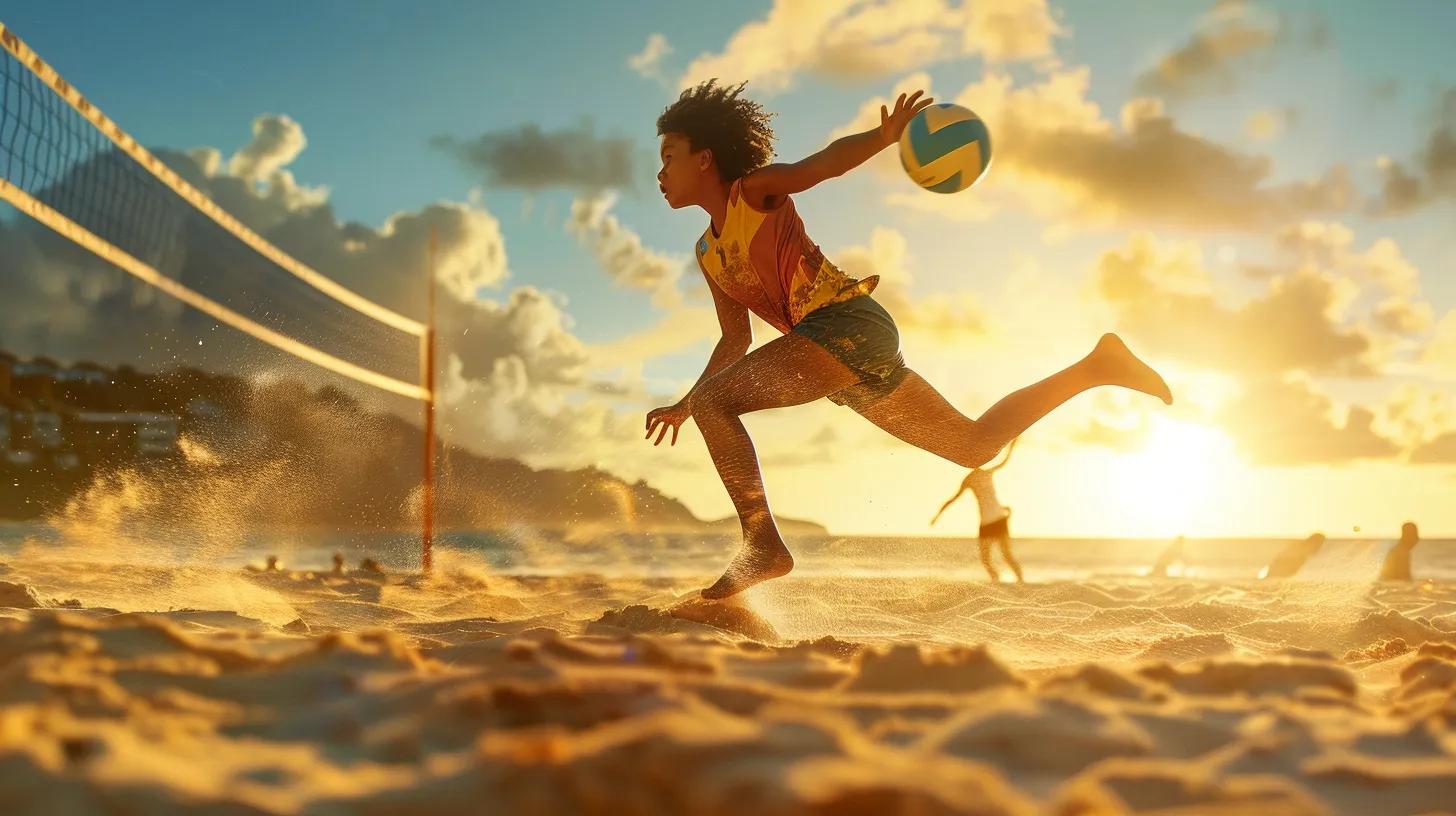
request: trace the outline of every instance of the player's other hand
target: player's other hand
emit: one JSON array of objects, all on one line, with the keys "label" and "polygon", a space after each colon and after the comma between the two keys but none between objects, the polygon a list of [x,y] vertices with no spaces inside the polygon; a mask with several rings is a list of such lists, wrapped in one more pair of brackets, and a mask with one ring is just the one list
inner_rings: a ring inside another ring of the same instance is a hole
[{"label": "player's other hand", "polygon": [[880,136],[886,146],[891,145],[897,141],[912,118],[920,111],[934,102],[932,97],[920,98],[925,91],[917,90],[912,95],[900,94],[892,111],[881,105],[881,115]]},{"label": "player's other hand", "polygon": [[671,428],[671,436],[670,445],[675,445],[678,435],[679,428],[691,414],[690,407],[684,401],[673,405],[657,408],[648,413],[646,419],[646,438],[651,438],[655,430],[658,435],[653,444],[658,446]]}]

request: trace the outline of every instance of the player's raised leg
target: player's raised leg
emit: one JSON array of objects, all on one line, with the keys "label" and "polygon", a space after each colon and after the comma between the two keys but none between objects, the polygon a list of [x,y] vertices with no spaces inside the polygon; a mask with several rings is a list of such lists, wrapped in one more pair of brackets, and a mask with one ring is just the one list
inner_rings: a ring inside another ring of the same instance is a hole
[{"label": "player's raised leg", "polygon": [[911,371],[893,392],[871,405],[856,409],[867,419],[898,438],[967,468],[976,468],[990,461],[999,450],[1051,411],[1083,391],[1099,386],[1112,385],[1135,389],[1172,404],[1172,394],[1160,375],[1135,356],[1116,334],[1105,334],[1088,356],[1053,375],[1004,397],[974,421],[960,412],[919,375]]}]

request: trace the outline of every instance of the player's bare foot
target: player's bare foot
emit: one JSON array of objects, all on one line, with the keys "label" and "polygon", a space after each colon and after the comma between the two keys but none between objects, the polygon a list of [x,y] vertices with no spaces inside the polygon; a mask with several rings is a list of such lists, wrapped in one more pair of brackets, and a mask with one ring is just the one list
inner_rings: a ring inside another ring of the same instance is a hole
[{"label": "player's bare foot", "polygon": [[703,590],[701,594],[704,599],[716,600],[731,597],[761,582],[787,574],[794,566],[793,558],[779,537],[774,534],[745,543],[722,576],[711,586]]},{"label": "player's bare foot", "polygon": [[1094,349],[1088,357],[1089,361],[1102,376],[1107,383],[1127,387],[1157,397],[1170,406],[1173,402],[1172,393],[1165,381],[1158,373],[1134,355],[1117,334],[1108,333],[1103,335]]}]

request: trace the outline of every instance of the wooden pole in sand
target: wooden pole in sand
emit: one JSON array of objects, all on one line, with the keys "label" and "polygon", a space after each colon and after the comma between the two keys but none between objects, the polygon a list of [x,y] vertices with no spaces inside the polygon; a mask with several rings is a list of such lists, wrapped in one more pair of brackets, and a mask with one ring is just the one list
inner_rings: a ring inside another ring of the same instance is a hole
[{"label": "wooden pole in sand", "polygon": [[422,385],[426,394],[424,405],[424,426],[422,507],[422,571],[426,576],[431,573],[434,518],[434,497],[435,399],[436,289],[435,272],[437,245],[437,232],[432,226],[429,236],[427,263],[428,289],[428,310],[426,330],[422,347]]}]

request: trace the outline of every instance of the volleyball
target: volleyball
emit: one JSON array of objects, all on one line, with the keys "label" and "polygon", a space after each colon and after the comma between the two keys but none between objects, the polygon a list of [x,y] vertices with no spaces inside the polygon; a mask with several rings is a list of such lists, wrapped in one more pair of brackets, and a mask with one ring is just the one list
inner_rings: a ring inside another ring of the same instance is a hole
[{"label": "volleyball", "polygon": [[972,186],[984,175],[991,162],[991,145],[989,132],[983,121],[970,109],[950,103],[930,105],[915,115],[902,134],[899,143],[902,165],[912,180],[924,189],[939,193],[955,193]]}]

